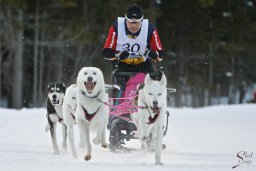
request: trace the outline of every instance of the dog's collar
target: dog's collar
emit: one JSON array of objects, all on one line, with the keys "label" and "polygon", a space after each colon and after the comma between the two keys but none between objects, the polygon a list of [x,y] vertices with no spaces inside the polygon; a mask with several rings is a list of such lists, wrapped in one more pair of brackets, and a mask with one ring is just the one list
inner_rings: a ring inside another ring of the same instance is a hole
[{"label": "dog's collar", "polygon": [[97,98],[99,95],[101,91],[101,90],[94,96],[90,96],[86,95],[86,94],[82,89],[81,91],[82,95],[83,95],[89,98]]},{"label": "dog's collar", "polygon": [[146,109],[150,108],[146,105],[147,106],[139,106],[140,109]]}]

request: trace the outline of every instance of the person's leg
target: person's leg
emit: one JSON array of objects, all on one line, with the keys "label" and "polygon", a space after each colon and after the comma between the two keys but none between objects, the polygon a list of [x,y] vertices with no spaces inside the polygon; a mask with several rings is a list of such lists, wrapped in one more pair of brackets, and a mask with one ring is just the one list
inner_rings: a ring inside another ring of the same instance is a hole
[{"label": "person's leg", "polygon": [[[120,62],[115,65],[118,65],[114,67],[115,73],[113,75],[113,84],[115,84],[119,86],[120,86],[120,90],[116,90],[116,88],[112,93],[112,97],[119,98],[123,97],[126,85],[127,81],[128,83],[129,77],[129,76],[118,74],[120,72],[132,72],[130,71],[131,67],[129,65],[121,62]],[[119,100],[117,101],[113,101],[113,104],[117,105],[121,103],[123,101]]]}]

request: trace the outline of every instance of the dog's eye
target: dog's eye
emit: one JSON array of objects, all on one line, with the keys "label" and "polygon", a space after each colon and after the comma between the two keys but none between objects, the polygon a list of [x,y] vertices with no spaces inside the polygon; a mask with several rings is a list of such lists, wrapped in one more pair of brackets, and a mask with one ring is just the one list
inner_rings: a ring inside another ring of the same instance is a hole
[{"label": "dog's eye", "polygon": [[96,75],[96,72],[93,72],[93,75]]},{"label": "dog's eye", "polygon": [[85,72],[84,75],[87,75],[87,72]]},{"label": "dog's eye", "polygon": [[153,94],[151,93],[147,93],[151,96]]},{"label": "dog's eye", "polygon": [[158,96],[161,96],[162,94],[163,93],[159,93]]},{"label": "dog's eye", "polygon": [[77,98],[73,97],[71,98],[74,100]]}]

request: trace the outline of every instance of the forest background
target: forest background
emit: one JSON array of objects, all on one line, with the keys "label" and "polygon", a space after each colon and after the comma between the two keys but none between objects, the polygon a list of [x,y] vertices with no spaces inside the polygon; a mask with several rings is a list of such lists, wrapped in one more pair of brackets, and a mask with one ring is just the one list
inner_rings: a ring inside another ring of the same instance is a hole
[{"label": "forest background", "polygon": [[209,105],[242,103],[246,102],[246,94],[255,90],[256,76],[256,1],[252,0],[132,0],[96,0],[92,1],[86,0],[0,0],[0,103],[0,107],[16,108],[29,107],[43,107],[47,96],[46,89],[49,82],[64,82],[67,86],[75,82],[78,71],[84,66],[96,66],[102,70],[107,83],[111,83],[112,64],[103,59],[102,52],[109,27],[119,16],[124,16],[127,6],[135,3],[144,8],[144,17],[149,19],[157,27],[165,52],[163,63],[168,80],[168,87],[177,88],[177,93],[169,95],[169,105],[177,107],[187,106],[198,107]]}]

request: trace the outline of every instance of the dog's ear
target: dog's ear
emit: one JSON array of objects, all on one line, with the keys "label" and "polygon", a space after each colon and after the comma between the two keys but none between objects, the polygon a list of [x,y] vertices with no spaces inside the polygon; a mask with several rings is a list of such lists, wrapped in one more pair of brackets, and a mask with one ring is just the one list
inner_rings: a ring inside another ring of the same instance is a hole
[{"label": "dog's ear", "polygon": [[166,87],[167,85],[167,80],[165,74],[162,74],[162,76],[160,82],[161,85]]},{"label": "dog's ear", "polygon": [[145,84],[146,85],[151,85],[153,81],[152,80],[150,76],[150,74],[147,74],[145,78],[145,82],[144,80]]},{"label": "dog's ear", "polygon": [[48,87],[49,88],[52,84],[52,82],[49,82]]},{"label": "dog's ear", "polygon": [[48,86],[47,86],[46,90],[49,91],[50,86],[51,88],[52,82],[49,82]]},{"label": "dog's ear", "polygon": [[63,84],[63,91],[64,95],[66,92],[66,88],[64,82]]},{"label": "dog's ear", "polygon": [[64,83],[62,83],[62,89],[64,90],[62,90],[65,95],[66,92],[66,87]]}]

